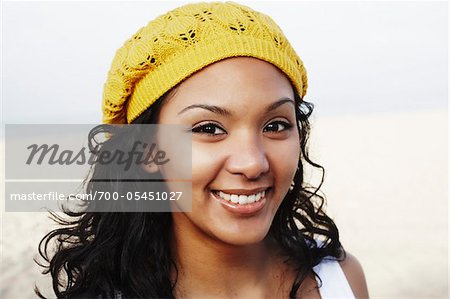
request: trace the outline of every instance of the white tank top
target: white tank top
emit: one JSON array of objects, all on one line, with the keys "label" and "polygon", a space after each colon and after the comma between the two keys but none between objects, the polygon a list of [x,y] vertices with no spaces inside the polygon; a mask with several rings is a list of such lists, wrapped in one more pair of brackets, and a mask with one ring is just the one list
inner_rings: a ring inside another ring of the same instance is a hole
[{"label": "white tank top", "polygon": [[[319,289],[320,294],[322,299],[355,299],[355,297],[340,265],[339,262],[332,258],[325,258],[318,265],[313,268],[315,272],[319,275],[322,280],[322,285]],[[320,280],[316,277],[317,284],[320,285]]]}]

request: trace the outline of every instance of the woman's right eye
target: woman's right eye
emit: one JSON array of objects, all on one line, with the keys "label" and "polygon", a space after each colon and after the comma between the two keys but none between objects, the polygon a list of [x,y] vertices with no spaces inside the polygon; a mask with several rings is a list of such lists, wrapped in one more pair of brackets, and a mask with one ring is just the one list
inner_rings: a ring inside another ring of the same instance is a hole
[{"label": "woman's right eye", "polygon": [[226,132],[221,128],[217,125],[213,123],[209,123],[197,126],[196,126],[191,129],[192,132],[200,134],[205,134],[211,136],[216,136],[224,134],[226,134]]}]

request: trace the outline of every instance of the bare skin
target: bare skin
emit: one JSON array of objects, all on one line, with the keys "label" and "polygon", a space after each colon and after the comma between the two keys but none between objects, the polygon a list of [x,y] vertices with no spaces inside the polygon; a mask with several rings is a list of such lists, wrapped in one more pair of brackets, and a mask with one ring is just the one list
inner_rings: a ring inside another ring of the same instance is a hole
[{"label": "bare skin", "polygon": [[[249,56],[226,59],[208,66],[182,82],[161,109],[158,124],[180,124],[192,126],[192,212],[173,212],[172,252],[178,267],[178,274],[175,294],[177,298],[287,298],[295,277],[294,267],[285,263],[277,247],[267,236],[275,214],[288,191],[296,170],[300,151],[299,138],[293,102],[294,98],[291,84],[285,75],[270,63]],[[262,188],[267,188],[263,209],[248,215],[230,212],[214,196],[214,191],[226,191],[233,194],[251,194]],[[298,295],[303,298],[320,298],[314,278],[310,276],[302,286]],[[177,209],[176,203],[172,208]]]}]

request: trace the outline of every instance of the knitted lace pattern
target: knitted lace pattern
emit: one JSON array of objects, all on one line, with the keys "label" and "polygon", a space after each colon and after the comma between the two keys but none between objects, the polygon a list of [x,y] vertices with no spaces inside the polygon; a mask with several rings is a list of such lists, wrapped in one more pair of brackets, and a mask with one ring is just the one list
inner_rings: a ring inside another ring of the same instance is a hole
[{"label": "knitted lace pattern", "polygon": [[215,62],[231,57],[245,56],[258,58],[273,64],[286,74],[302,99],[307,91],[307,75],[302,61],[296,53],[279,27],[270,17],[243,5],[232,2],[204,2],[184,5],[156,18],[140,29],[117,50],[103,90],[103,123],[130,123],[170,89],[197,71]]}]

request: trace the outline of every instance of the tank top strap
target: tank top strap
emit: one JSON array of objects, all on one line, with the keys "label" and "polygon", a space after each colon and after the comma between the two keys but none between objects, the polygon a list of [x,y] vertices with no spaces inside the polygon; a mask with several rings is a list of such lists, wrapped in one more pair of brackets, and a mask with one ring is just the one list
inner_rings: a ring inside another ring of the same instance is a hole
[{"label": "tank top strap", "polygon": [[[319,289],[320,294],[322,299],[354,299],[355,297],[353,293],[345,275],[338,261],[333,257],[325,257],[318,265],[313,268],[314,270],[322,280],[322,285]],[[317,284],[320,285],[320,280],[316,277]]]}]

